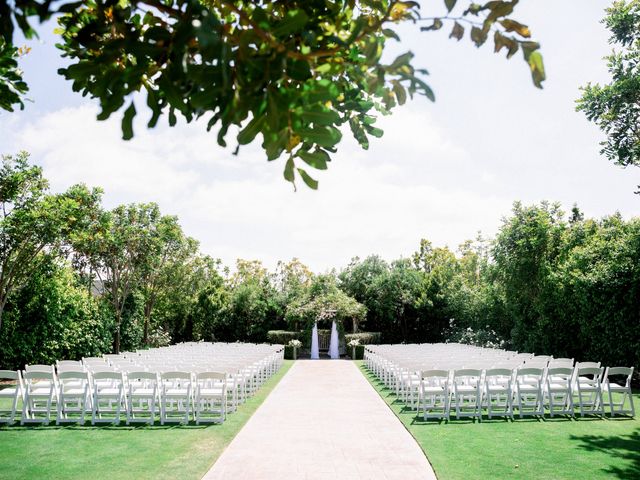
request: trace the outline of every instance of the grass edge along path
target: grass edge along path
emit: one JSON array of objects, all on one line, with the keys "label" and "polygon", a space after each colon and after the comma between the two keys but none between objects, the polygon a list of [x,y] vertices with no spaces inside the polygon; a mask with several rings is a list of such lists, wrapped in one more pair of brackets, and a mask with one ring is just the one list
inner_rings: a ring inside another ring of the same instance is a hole
[{"label": "grass edge along path", "polygon": [[192,422],[186,426],[160,426],[158,420],[154,426],[89,426],[49,426],[27,427],[13,426],[0,428],[0,479],[101,479],[201,479],[219,457],[223,451],[292,366],[294,362],[285,360],[282,367],[245,403],[239,406],[237,411],[230,414],[222,425],[196,425]]},{"label": "grass edge along path", "polygon": [[[513,421],[496,418],[479,422],[468,419],[452,420],[447,423],[432,419],[426,422],[413,411],[405,407],[403,403],[365,368],[363,361],[357,361],[358,368],[416,440],[432,465],[439,480],[504,479],[594,479],[627,479],[640,478],[640,418],[617,417],[604,419],[588,417],[581,419],[557,418],[540,420],[527,417]],[[634,398],[637,413],[640,409],[640,396],[636,393]]]}]

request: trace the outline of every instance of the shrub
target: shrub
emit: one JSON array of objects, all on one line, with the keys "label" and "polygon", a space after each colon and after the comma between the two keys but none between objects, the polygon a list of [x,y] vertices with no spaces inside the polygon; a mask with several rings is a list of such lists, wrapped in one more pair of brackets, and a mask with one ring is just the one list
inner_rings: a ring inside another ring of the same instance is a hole
[{"label": "shrub", "polygon": [[380,343],[381,336],[381,332],[361,332],[357,333],[353,333],[345,334],[345,339],[346,343],[350,342],[350,341],[355,339],[359,340],[361,345],[376,344]]},{"label": "shrub", "polygon": [[278,330],[271,330],[267,332],[267,339],[270,343],[275,344],[280,344],[284,345],[288,344],[292,340],[300,340],[301,332]]},{"label": "shrub", "polygon": [[[355,347],[355,356],[354,360],[362,360],[364,357],[365,346],[363,345],[359,345]],[[347,350],[347,355],[351,358],[353,354],[353,350],[352,347],[348,347]]]}]

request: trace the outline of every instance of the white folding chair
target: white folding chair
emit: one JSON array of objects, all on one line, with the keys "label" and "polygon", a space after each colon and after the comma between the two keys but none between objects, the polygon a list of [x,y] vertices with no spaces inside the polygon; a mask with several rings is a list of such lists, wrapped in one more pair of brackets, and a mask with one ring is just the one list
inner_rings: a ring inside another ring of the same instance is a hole
[{"label": "white folding chair", "polygon": [[0,380],[5,381],[10,381],[16,384],[6,386],[0,390],[0,399],[8,399],[10,402],[10,408],[0,410],[0,423],[14,424],[16,413],[18,406],[18,401],[23,401],[24,397],[24,387],[22,377],[20,371],[0,370]]},{"label": "white folding chair", "polygon": [[[91,409],[91,403],[89,379],[87,372],[79,371],[63,371],[58,375],[59,385],[59,394],[57,406],[57,413],[56,424],[60,424],[66,422],[75,422],[81,425],[85,423],[85,413]],[[77,414],[78,416],[71,417],[70,414]]]},{"label": "white folding chair", "polygon": [[196,375],[196,383],[194,403],[196,423],[206,422],[223,423],[226,418],[227,396],[227,374],[219,372],[201,372]]},{"label": "white folding chair", "polygon": [[450,416],[450,399],[449,376],[449,371],[445,370],[429,370],[421,372],[421,379],[419,387],[418,412],[422,411],[423,419],[434,418],[443,418],[448,420]]},{"label": "white folding chair", "polygon": [[541,368],[519,368],[516,373],[516,396],[519,415],[522,419],[525,415],[538,416],[544,416],[543,395],[543,378],[544,370]]},{"label": "white folding chair", "polygon": [[155,418],[158,396],[158,377],[156,373],[143,371],[136,371],[127,373],[126,381],[127,385],[126,394],[126,405],[127,417],[126,422],[128,426],[132,422],[141,422],[153,425]]},{"label": "white folding chair", "polygon": [[41,423],[48,424],[51,420],[51,409],[57,402],[58,394],[57,381],[52,367],[48,366],[49,371],[25,371],[23,377],[25,384],[24,396],[21,425],[29,423]]},{"label": "white folding chair", "polygon": [[585,368],[576,368],[576,390],[574,390],[574,396],[576,393],[581,416],[589,414],[594,415],[604,415],[601,381],[603,371],[603,367],[589,367]]},{"label": "white folding chair", "polygon": [[453,399],[456,412],[456,418],[466,417],[477,418],[481,419],[482,413],[481,407],[482,395],[481,382],[482,370],[476,369],[460,369],[453,372],[453,384],[454,390],[453,395]]},{"label": "white folding chair", "polygon": [[568,415],[574,415],[573,397],[572,388],[573,368],[558,367],[556,368],[549,368],[547,372],[545,397],[549,410],[550,416],[554,417],[555,414]]},{"label": "white folding chair", "polygon": [[[603,383],[608,396],[608,401],[610,408],[611,417],[617,414],[625,415],[630,413],[633,418],[635,413],[631,383],[634,367],[607,367],[603,378]],[[620,384],[609,377],[622,377]],[[626,409],[625,405],[628,398],[630,408]],[[619,401],[614,400],[614,395],[619,396]]]},{"label": "white folding chair", "polygon": [[486,371],[485,376],[485,388],[484,401],[487,407],[488,418],[490,419],[494,416],[504,416],[513,418],[513,391],[512,387],[513,377],[513,370],[504,368],[494,368]]},{"label": "white folding chair", "polygon": [[192,388],[191,373],[187,372],[175,371],[177,372],[165,372],[161,374],[161,392],[160,396],[161,406],[161,412],[160,421],[162,425],[169,422],[174,422],[187,424],[189,421],[191,402]]},{"label": "white folding chair", "polygon": [[99,423],[108,423],[119,424],[121,420],[121,411],[127,412],[124,378],[122,372],[120,372],[99,371],[92,374],[92,391],[93,395],[92,404],[92,425]]}]

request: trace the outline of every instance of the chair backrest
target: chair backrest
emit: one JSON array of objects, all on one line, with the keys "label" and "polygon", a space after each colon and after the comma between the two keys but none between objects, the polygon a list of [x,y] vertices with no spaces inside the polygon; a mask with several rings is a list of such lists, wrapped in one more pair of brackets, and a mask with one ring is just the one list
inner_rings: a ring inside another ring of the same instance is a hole
[{"label": "chair backrest", "polygon": [[572,376],[574,370],[573,368],[561,367],[556,367],[552,368],[549,368],[547,373],[548,377],[554,376],[557,377],[563,376],[570,377]]},{"label": "chair backrest", "polygon": [[34,364],[36,365],[25,365],[25,371],[28,372],[48,372],[53,373],[54,371],[54,366],[52,365]]},{"label": "chair backrest", "polygon": [[130,381],[139,379],[142,380],[152,380],[157,381],[157,373],[153,372],[141,371],[132,371],[127,373],[127,377]]},{"label": "chair backrest", "polygon": [[436,369],[432,370],[426,370],[421,372],[421,379],[436,378],[441,378],[448,379],[449,375],[449,371],[447,370],[441,370]]},{"label": "chair backrest", "polygon": [[64,371],[59,373],[58,375],[58,379],[63,381],[72,379],[75,380],[80,379],[87,380],[88,378],[88,373],[84,371],[79,371],[75,370],[77,371]]},{"label": "chair backrest", "polygon": [[222,372],[204,371],[206,372],[201,372],[196,375],[197,380],[215,380],[226,381],[227,377],[227,374]]},{"label": "chair backrest", "polygon": [[593,380],[599,380],[603,372],[603,367],[587,367],[585,368],[577,368],[577,377],[586,377],[593,376]]},{"label": "chair backrest", "polygon": [[632,376],[634,369],[633,367],[608,367],[606,371],[606,377],[614,375],[628,376]]},{"label": "chair backrest", "polygon": [[161,378],[164,380],[182,379],[186,379],[190,380],[191,378],[191,373],[182,371],[172,371],[170,372],[165,372],[161,374]]},{"label": "chair backrest", "polygon": [[505,368],[491,368],[493,369],[488,369],[486,372],[486,377],[512,377],[513,373],[513,370]]},{"label": "chair backrest", "polygon": [[34,371],[26,371],[23,376],[24,380],[28,382],[32,380],[54,380],[54,374],[52,371],[46,372],[48,371],[41,371],[38,370]]},{"label": "chair backrest", "polygon": [[19,371],[5,370],[0,370],[0,379],[7,380],[18,380],[21,378],[20,373]]},{"label": "chair backrest", "polygon": [[123,381],[123,376],[122,372],[108,371],[97,371],[91,374],[94,380],[118,380]]},{"label": "chair backrest", "polygon": [[601,366],[601,362],[577,362],[575,367],[579,369],[584,368],[598,368]]}]

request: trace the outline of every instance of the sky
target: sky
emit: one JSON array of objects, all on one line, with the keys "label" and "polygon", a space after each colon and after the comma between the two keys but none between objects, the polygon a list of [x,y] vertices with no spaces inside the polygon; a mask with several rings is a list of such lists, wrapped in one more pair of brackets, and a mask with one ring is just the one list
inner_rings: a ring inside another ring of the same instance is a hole
[{"label": "sky", "polygon": [[[609,2],[597,0],[526,0],[519,3],[514,18],[529,25],[536,40],[541,42],[547,75],[543,90],[536,89],[520,53],[509,60],[493,53],[492,41],[478,50],[467,38],[460,42],[448,39],[448,31],[420,33],[413,28],[401,29],[402,44],[389,47],[390,58],[409,49],[415,53],[414,66],[428,68],[436,100],[435,104],[420,96],[378,122],[385,134],[364,151],[346,134],[327,171],[314,173],[321,183],[317,192],[300,185],[296,192],[282,177],[284,161],[268,162],[259,146],[242,147],[238,156],[216,144],[214,136],[201,123],[146,129],[146,114],[139,115],[133,141],[121,140],[120,113],[103,122],[96,121],[96,102],[72,92],[71,85],[55,72],[64,63],[55,47],[54,23],[43,24],[39,41],[25,43],[33,49],[21,64],[31,89],[25,111],[0,114],[0,154],[27,150],[34,164],[41,165],[53,191],[63,191],[77,182],[104,188],[105,207],[134,202],[157,202],[164,214],[177,215],[185,232],[200,241],[202,251],[232,266],[237,258],[259,259],[272,269],[278,260],[298,258],[316,272],[344,267],[352,257],[377,254],[388,260],[409,256],[418,249],[421,238],[455,249],[462,242],[478,235],[493,238],[516,200],[530,205],[544,200],[561,203],[567,212],[576,203],[588,217],[601,217],[618,211],[626,218],[639,215],[640,196],[632,194],[640,182],[640,169],[622,169],[598,154],[603,135],[574,108],[581,84],[608,81],[604,57],[611,51],[607,32],[600,21]],[[443,2],[422,2],[424,17]]]}]

